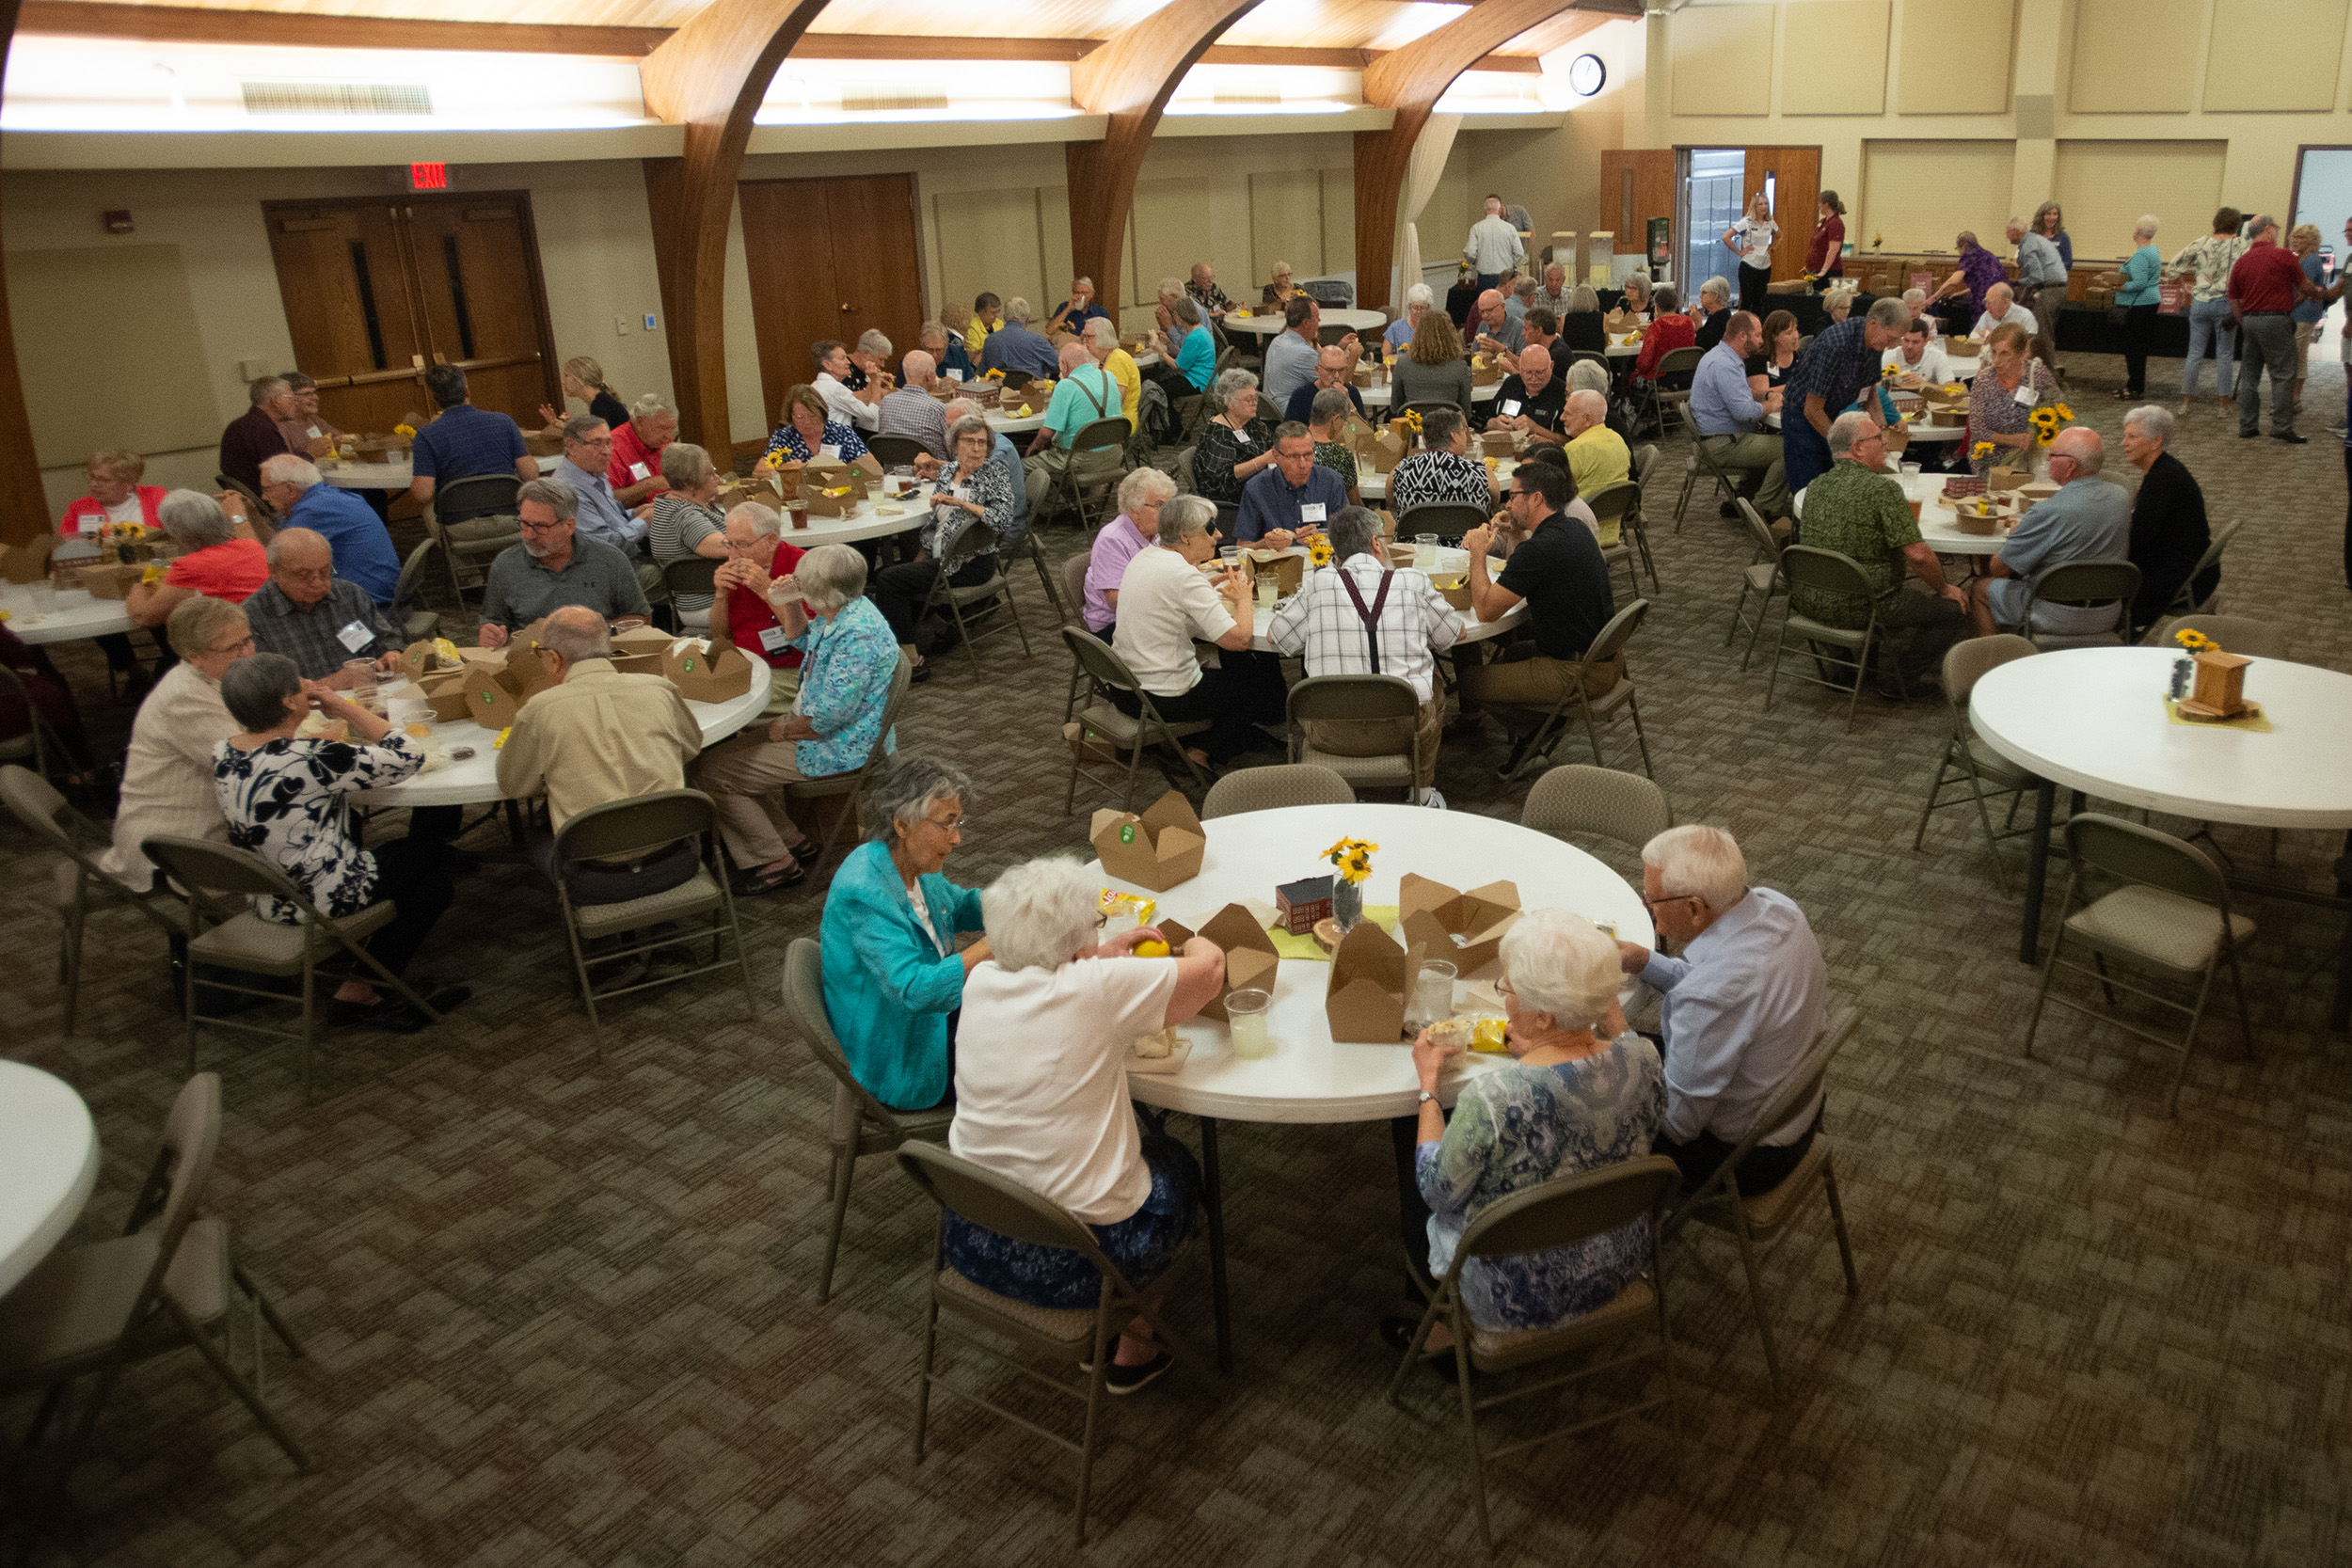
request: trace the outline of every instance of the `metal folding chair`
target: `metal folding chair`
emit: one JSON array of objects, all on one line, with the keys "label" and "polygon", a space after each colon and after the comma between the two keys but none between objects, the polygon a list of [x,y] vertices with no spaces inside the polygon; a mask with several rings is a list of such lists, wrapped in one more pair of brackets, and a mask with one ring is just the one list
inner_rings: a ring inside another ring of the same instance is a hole
[{"label": "metal folding chair", "polygon": [[388,618],[400,631],[404,646],[437,636],[442,617],[437,612],[419,606],[426,560],[441,546],[429,535],[409,552],[397,580],[395,598]]},{"label": "metal folding chair", "polygon": [[977,557],[994,548],[997,542],[992,530],[985,524],[974,523],[960,534],[948,557],[941,561],[919,615],[945,610],[954,622],[974,674],[981,673],[974,644],[979,639],[1007,630],[1008,621],[999,621],[975,634],[964,613],[968,606],[1001,605],[1023,646],[1025,659],[1032,655],[1009,578],[1006,574],[1001,552],[989,555],[992,566],[989,578],[978,583],[961,587],[951,586],[950,578]]},{"label": "metal folding chair", "polygon": [[[1849,693],[1847,726],[1850,731],[1879,630],[1877,592],[1868,576],[1855,560],[1842,553],[1803,545],[1790,545],[1780,555],[1780,570],[1790,594],[1806,587],[1860,597],[1870,606],[1863,629],[1834,626],[1797,612],[1792,604],[1781,622],[1766,694],[1765,711],[1771,711],[1779,673],[1791,651],[1803,660],[1852,673],[1851,689],[1822,674],[1798,671],[1791,678]],[[1808,645],[1790,650],[1788,643],[1792,634]],[[1845,650],[1843,656],[1826,650]]]},{"label": "metal folding chair", "polygon": [[1632,720],[1645,774],[1654,775],[1638,710],[1637,691],[1630,678],[1619,678],[1608,692],[1597,698],[1588,697],[1582,681],[1586,669],[1607,662],[1623,651],[1647,614],[1648,600],[1637,599],[1616,613],[1594,638],[1583,657],[1573,665],[1566,689],[1534,731],[1512,752],[1507,781],[1519,779],[1531,759],[1549,759],[1571,710],[1581,714],[1596,764],[1605,766],[1595,722],[1596,716],[1613,719],[1620,708],[1628,712]]},{"label": "metal folding chair", "polygon": [[[1148,742],[1165,741],[1187,768],[1196,787],[1204,791],[1210,782],[1182,745],[1182,738],[1211,727],[1205,720],[1172,723],[1163,719],[1150,697],[1114,649],[1080,626],[1066,625],[1060,630],[1090,689],[1077,714],[1082,738],[1089,733],[1099,735],[1114,748],[1129,751],[1120,809],[1130,809],[1143,749]],[[1076,783],[1089,765],[1073,750],[1070,783],[1065,800],[1065,816],[1073,809]],[[1129,693],[1137,703],[1139,713],[1131,717],[1111,700],[1113,691]],[[1100,782],[1089,771],[1089,781]]]},{"label": "metal folding chair", "polygon": [[[787,784],[784,794],[787,806],[861,794],[886,770],[890,753],[888,749],[895,725],[912,683],[913,662],[901,652],[895,670],[879,733],[864,765],[854,771]],[[837,811],[822,834],[817,865],[821,866],[829,859],[844,825],[855,821],[855,809],[851,807]]]},{"label": "metal folding chair", "polygon": [[[1989,815],[1988,796],[2009,795],[2011,817],[2025,792],[2035,787],[2039,781],[1973,735],[1967,705],[1976,683],[1998,666],[2040,652],[2027,639],[2007,634],[1959,641],[1946,651],[1942,679],[1951,724],[1915,835],[1914,850],[1920,850],[1932,811],[1968,801],[1975,803],[1994,866],[1996,883],[2005,894],[2009,883],[1997,848],[2001,838],[2018,834],[1996,832]],[[1944,793],[1947,787],[1955,790],[1947,799]]]},{"label": "metal folding chair", "polygon": [[14,765],[0,768],[0,798],[24,827],[67,858],[59,868],[56,891],[61,925],[58,973],[64,994],[63,1033],[70,1037],[75,1029],[86,923],[90,907],[102,901],[130,904],[171,937],[183,934],[183,918],[167,893],[138,893],[115,880],[100,867],[97,856],[111,845],[110,835],[79,813],[47,780]]},{"label": "metal folding chair", "polygon": [[[2127,561],[2078,561],[2052,566],[2026,582],[2021,631],[2041,649],[2106,645],[2127,645],[2131,642],[2130,611],[2140,582],[2139,567]],[[2040,603],[2091,609],[2113,606],[2115,623],[2110,630],[2036,634],[2033,629],[2033,611]]]},{"label": "metal folding chair", "polygon": [[423,514],[428,535],[439,547],[461,611],[468,585],[461,578],[461,564],[486,573],[487,565],[500,552],[521,540],[516,506],[521,481],[512,473],[464,476],[438,484]]},{"label": "metal folding chair", "polygon": [[[1329,770],[1354,789],[1399,788],[1410,801],[1414,793],[1415,724],[1421,704],[1412,684],[1397,675],[1366,673],[1307,677],[1290,688],[1286,701],[1290,762],[1312,764]],[[1405,739],[1398,750],[1368,756],[1348,755],[1317,749],[1306,736],[1306,725],[1318,722],[1402,722]]]},{"label": "metal folding chair", "polygon": [[[1740,497],[1735,502],[1755,550],[1754,561],[1742,569],[1741,589],[1724,641],[1726,647],[1740,628],[1752,632],[1742,655],[1741,671],[1747,669],[1773,600],[1787,594],[1788,586],[1780,568],[1784,546],[1749,501]],[[1758,607],[1753,626],[1747,620],[1745,606],[1751,594],[1757,596]]]}]

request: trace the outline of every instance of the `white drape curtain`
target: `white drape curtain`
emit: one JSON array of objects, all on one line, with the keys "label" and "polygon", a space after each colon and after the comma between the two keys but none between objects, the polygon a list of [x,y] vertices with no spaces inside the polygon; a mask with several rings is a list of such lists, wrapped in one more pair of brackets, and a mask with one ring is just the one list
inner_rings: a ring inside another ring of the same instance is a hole
[{"label": "white drape curtain", "polygon": [[1402,236],[1398,250],[1398,286],[1391,295],[1395,312],[1402,314],[1403,291],[1422,281],[1422,259],[1416,220],[1434,194],[1463,118],[1460,114],[1432,114],[1425,125],[1409,158],[1400,207]]}]

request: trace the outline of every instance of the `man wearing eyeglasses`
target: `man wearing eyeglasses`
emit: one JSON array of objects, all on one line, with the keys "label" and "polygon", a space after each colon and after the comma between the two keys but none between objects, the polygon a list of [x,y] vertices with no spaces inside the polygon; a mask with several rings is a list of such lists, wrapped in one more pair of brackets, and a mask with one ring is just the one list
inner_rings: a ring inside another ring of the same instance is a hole
[{"label": "man wearing eyeglasses", "polygon": [[384,670],[398,666],[402,651],[398,634],[358,583],[337,576],[334,557],[327,539],[308,528],[280,529],[266,549],[271,579],[247,598],[245,607],[258,648],[293,658],[302,676],[342,690],[361,684],[357,672],[345,673],[350,661],[364,659]]},{"label": "man wearing eyeglasses", "polygon": [[[1861,630],[1875,614],[1883,643],[1907,681],[1922,678],[1939,665],[1947,649],[1967,632],[1965,594],[1946,580],[1935,550],[1924,541],[1899,483],[1885,473],[1884,430],[1866,412],[1847,411],[1832,422],[1827,440],[1834,466],[1806,487],[1800,539],[1803,544],[1845,554],[1860,564],[1870,581],[1872,597],[1800,584],[1792,594],[1790,610],[1829,626]],[[1916,578],[1925,593],[1906,592],[1904,578]],[[1887,684],[1885,695],[1899,697],[1904,688]]]},{"label": "man wearing eyeglasses", "polygon": [[[1744,858],[1728,832],[1688,824],[1658,834],[1644,847],[1644,898],[1660,940],[1680,945],[1680,958],[1620,941],[1621,964],[1663,995],[1661,1030],[1669,1103],[1652,1148],[1676,1160],[1687,1191],[1702,1185],[1755,1125],[1791,1077],[1801,1071],[1822,1025],[1827,997],[1826,965],[1803,911],[1780,892],[1748,886]],[[1743,1196],[1770,1192],[1800,1164],[1820,1124],[1823,1101],[1818,1096],[1785,1125],[1766,1132],[1739,1168],[1735,1181]]]},{"label": "man wearing eyeglasses", "polygon": [[642,585],[628,559],[612,546],[576,535],[577,495],[566,485],[551,480],[533,480],[517,492],[517,514],[522,541],[499,554],[486,576],[478,641],[485,648],[503,648],[512,630],[521,628],[564,606],[579,605],[611,620],[626,615],[649,616],[651,611]]}]

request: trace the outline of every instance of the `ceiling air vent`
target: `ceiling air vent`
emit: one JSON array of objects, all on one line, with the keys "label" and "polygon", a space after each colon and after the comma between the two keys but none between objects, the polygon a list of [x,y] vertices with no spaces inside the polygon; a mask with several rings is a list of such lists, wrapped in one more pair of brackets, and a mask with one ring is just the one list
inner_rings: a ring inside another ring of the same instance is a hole
[{"label": "ceiling air vent", "polygon": [[1215,93],[1214,102],[1219,104],[1244,104],[1280,105],[1284,100],[1279,91],[1265,92],[1256,92],[1219,90]]},{"label": "ceiling air vent", "polygon": [[944,90],[914,91],[899,89],[844,87],[841,102],[844,110],[871,112],[889,111],[942,110],[947,107],[948,100]]},{"label": "ceiling air vent", "polygon": [[424,85],[247,82],[241,84],[245,109],[250,115],[345,116],[429,116],[434,112],[429,90]]}]

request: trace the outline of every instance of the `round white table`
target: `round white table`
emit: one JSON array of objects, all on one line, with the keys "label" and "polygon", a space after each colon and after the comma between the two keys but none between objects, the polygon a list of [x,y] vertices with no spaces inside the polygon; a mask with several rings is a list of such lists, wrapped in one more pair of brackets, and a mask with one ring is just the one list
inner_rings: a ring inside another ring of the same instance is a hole
[{"label": "round white table", "polygon": [[[1906,499],[1921,500],[1918,526],[1922,539],[1940,556],[1986,558],[1996,554],[2008,539],[2012,525],[1996,524],[1993,533],[1971,533],[1961,531],[1958,515],[1943,491],[1944,474],[1892,475],[1903,488]],[[1798,491],[1792,498],[1793,514],[1803,522],[1804,491]]]},{"label": "round white table", "polygon": [[[1385,382],[1375,386],[1357,388],[1367,410],[1377,408],[1385,409],[1391,406],[1393,388],[1392,382]],[[1502,383],[1498,381],[1485,386],[1473,386],[1471,395],[1473,404],[1491,402],[1500,391]]]},{"label": "round white table", "polygon": [[[1384,328],[1389,319],[1385,311],[1365,309],[1325,307],[1320,310],[1320,323],[1325,328],[1341,327],[1362,334]],[[1230,334],[1236,331],[1269,337],[1286,329],[1286,319],[1282,307],[1265,307],[1245,319],[1229,312],[1223,319],[1223,327]]]},{"label": "round white table", "polygon": [[414,479],[411,459],[403,457],[387,463],[364,463],[350,461],[320,466],[322,476],[328,484],[342,489],[369,489],[405,492]]},{"label": "round white table", "polygon": [[[2162,702],[2177,650],[2160,647],[2060,649],[2005,664],[1979,679],[1970,697],[1970,716],[1977,732],[1994,750],[2040,779],[2020,958],[2036,962],[2051,817],[2057,785],[2130,806],[2201,820],[2281,829],[2352,831],[2352,675],[2285,660],[2257,659],[2245,672],[2244,693],[2276,727],[2269,733],[2169,721]],[[2352,932],[2346,933],[2330,1012],[2331,1027],[2343,1031],[2352,1014]],[[2338,900],[2233,878],[2233,883],[2340,908],[2352,888],[2340,882]]]},{"label": "round white table", "polygon": [[[1367,906],[1395,904],[1401,876],[1410,870],[1464,891],[1505,879],[1518,886],[1523,909],[1562,907],[1613,926],[1623,939],[1649,945],[1653,929],[1638,893],[1602,862],[1566,843],[1509,821],[1461,812],[1362,803],[1283,808],[1216,818],[1203,825],[1208,847],[1198,877],[1156,895],[1105,877],[1104,884],[1156,898],[1159,914],[1196,928],[1231,902],[1247,899],[1271,905],[1277,883],[1328,872],[1322,851],[1344,835],[1379,844],[1363,895]],[[1324,1013],[1328,963],[1284,958],[1276,976],[1268,1024],[1275,1050],[1263,1059],[1235,1059],[1227,1024],[1197,1020],[1179,1029],[1192,1048],[1182,1068],[1170,1074],[1130,1073],[1130,1094],[1142,1103],[1200,1117],[1214,1293],[1221,1354],[1230,1336],[1216,1135],[1219,1120],[1300,1124],[1400,1120],[1398,1178],[1401,1191],[1412,1183],[1413,1129],[1419,1088],[1406,1039],[1390,1045],[1334,1042]],[[1508,1063],[1506,1056],[1465,1055],[1440,1083],[1440,1098],[1450,1106],[1464,1081]],[[1403,1234],[1407,1249],[1426,1246],[1425,1237]]]},{"label": "round white table", "polygon": [[1001,434],[1011,435],[1032,432],[1043,426],[1046,409],[1041,403],[1030,403],[1031,413],[1024,415],[1016,411],[1024,405],[1018,394],[1011,394],[1011,409],[993,408],[983,411],[983,417],[992,429]]},{"label": "round white table", "polygon": [[50,1073],[21,1063],[0,1059],[0,1298],[12,1289],[53,1250],[77,1219],[92,1191],[99,1169],[99,1144],[87,1107],[72,1088]]},{"label": "round white table", "polygon": [[[396,784],[354,793],[349,799],[369,807],[404,808],[492,803],[505,799],[497,781],[496,736],[468,719],[433,722],[428,746],[437,750],[471,747],[473,754]],[[699,724],[705,750],[744,729],[765,707],[773,673],[763,659],[751,659],[752,684],[744,695],[718,705],[691,701],[686,704]]]},{"label": "round white table", "polygon": [[789,513],[786,514],[778,537],[805,550],[822,543],[851,543],[903,532],[922,526],[930,517],[929,492],[907,498],[872,497],[860,503],[850,515],[840,518],[810,515],[804,528],[794,528]]},{"label": "round white table", "polygon": [[11,584],[0,591],[0,608],[8,611],[8,628],[26,644],[40,645],[126,632],[133,626],[124,600],[96,599],[85,590],[57,591],[50,612],[37,615],[32,607],[32,594],[27,586]]}]

